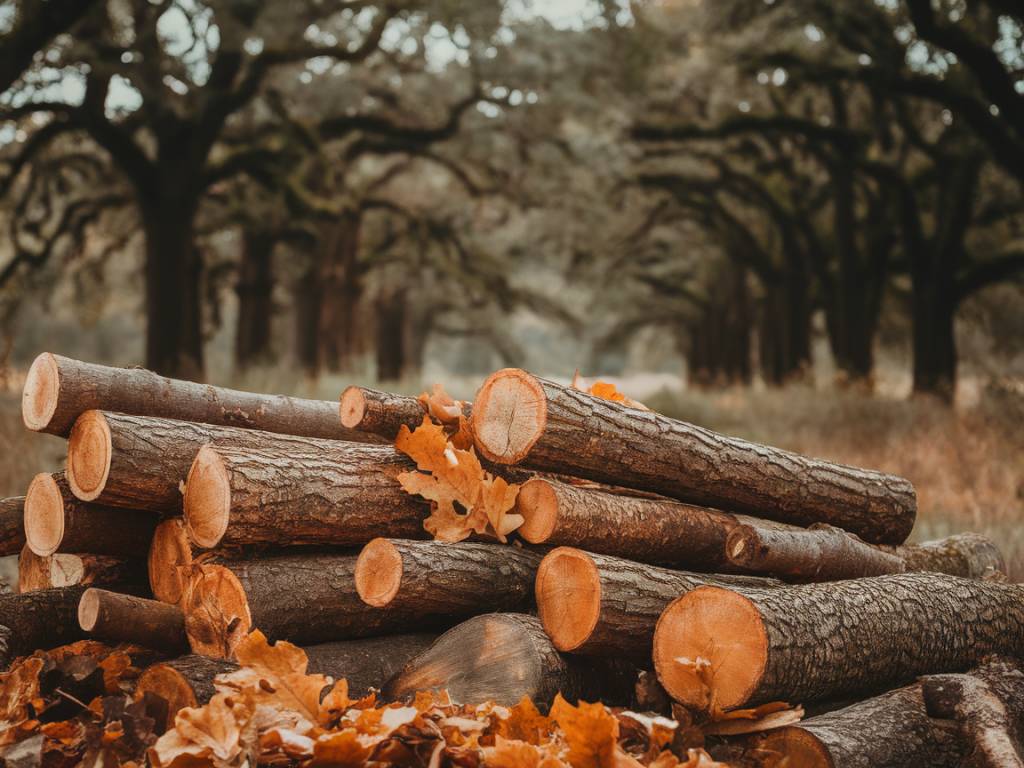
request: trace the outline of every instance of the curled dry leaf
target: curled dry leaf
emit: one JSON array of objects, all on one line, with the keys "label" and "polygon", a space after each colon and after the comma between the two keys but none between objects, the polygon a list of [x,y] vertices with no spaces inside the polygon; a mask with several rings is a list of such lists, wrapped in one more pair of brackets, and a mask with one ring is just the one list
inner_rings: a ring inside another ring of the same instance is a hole
[{"label": "curled dry leaf", "polygon": [[600,398],[616,402],[628,407],[644,411],[651,410],[642,403],[633,399],[618,391],[612,383],[597,380],[587,388],[577,369],[574,375],[571,387]]},{"label": "curled dry leaf", "polygon": [[464,401],[454,399],[446,393],[442,385],[434,384],[431,391],[422,393],[417,399],[431,419],[444,427],[453,446],[459,449],[469,449],[473,444],[473,437],[469,421],[466,417],[467,405]]}]

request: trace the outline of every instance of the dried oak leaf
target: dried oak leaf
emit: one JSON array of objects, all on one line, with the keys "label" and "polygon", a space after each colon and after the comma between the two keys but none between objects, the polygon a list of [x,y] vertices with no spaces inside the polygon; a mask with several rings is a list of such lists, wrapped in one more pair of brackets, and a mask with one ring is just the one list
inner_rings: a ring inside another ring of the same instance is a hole
[{"label": "dried oak leaf", "polygon": [[380,740],[374,737],[370,737],[360,734],[354,727],[320,736],[313,747],[313,758],[308,764],[309,768],[318,768],[322,766],[336,766],[340,768],[356,768],[363,765],[369,756],[372,748]]},{"label": "dried oak leaf", "polygon": [[552,718],[541,714],[531,699],[525,695],[518,703],[509,709],[508,716],[499,722],[497,730],[506,739],[526,742],[537,745],[547,742],[556,725]]},{"label": "dried oak leaf", "polygon": [[[485,471],[472,448],[464,450],[450,444],[443,428],[425,416],[422,424],[412,432],[403,424],[396,439],[395,448],[413,459],[419,471],[404,472],[397,477],[404,490],[432,501],[432,514],[424,522],[424,528],[440,541],[455,542],[466,539],[473,533],[483,534],[490,533],[502,541],[523,522],[522,516],[508,513],[514,506],[519,487]],[[467,512],[458,512],[456,503]]]},{"label": "dried oak leaf", "polygon": [[35,715],[32,711],[34,701],[40,698],[40,674],[44,664],[44,659],[38,656],[33,656],[20,661],[8,672],[0,674],[0,747],[17,740],[18,727]]},{"label": "dried oak leaf", "polygon": [[769,730],[795,724],[802,719],[805,710],[800,706],[792,706],[785,701],[767,703],[754,708],[733,710],[726,712],[717,709],[712,712],[712,720],[702,725],[701,729],[704,734],[715,735],[738,735]]},{"label": "dried oak leaf", "polygon": [[466,402],[453,399],[440,384],[434,384],[431,392],[423,392],[417,399],[431,419],[444,426],[452,445],[460,449],[469,449],[473,444],[473,436],[469,421],[465,416]]},{"label": "dried oak leaf", "polygon": [[497,736],[493,747],[486,747],[482,749],[485,765],[489,768],[564,768],[565,764],[547,750],[524,741],[507,739]]},{"label": "dried oak leaf", "polygon": [[589,388],[585,386],[577,370],[571,383],[572,388],[579,390],[600,398],[616,402],[628,407],[646,411],[651,410],[642,403],[633,399],[618,391],[614,384],[597,380]]},{"label": "dried oak leaf", "polygon": [[252,710],[239,706],[227,694],[219,693],[213,696],[207,705],[197,708],[185,708],[179,711],[175,719],[175,726],[160,738],[149,753],[152,764],[158,768],[184,768],[203,764],[224,767],[234,765],[243,752],[242,735]]},{"label": "dried oak leaf", "polygon": [[573,768],[614,768],[621,765],[617,740],[619,731],[618,721],[603,704],[580,702],[578,707],[573,707],[558,693],[551,707],[551,718],[556,721],[568,746],[567,761]]}]

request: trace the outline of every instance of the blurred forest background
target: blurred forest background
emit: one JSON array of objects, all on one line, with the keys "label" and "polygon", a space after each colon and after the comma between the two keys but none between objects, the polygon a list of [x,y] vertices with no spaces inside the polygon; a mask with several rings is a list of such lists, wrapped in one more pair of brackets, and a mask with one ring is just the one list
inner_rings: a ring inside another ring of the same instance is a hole
[{"label": "blurred forest background", "polygon": [[576,370],[617,381],[625,392],[672,416],[807,453],[905,474],[920,490],[918,540],[971,526],[1005,542],[1018,578],[1024,577],[1024,120],[1024,8],[1015,0],[61,0],[0,0],[0,389],[6,392],[0,425],[0,493],[22,493],[33,472],[61,457],[58,442],[22,433],[16,402],[27,364],[42,350],[246,388],[335,398],[347,382],[379,383],[406,392],[438,380],[466,398],[489,371],[512,364],[565,380]]}]

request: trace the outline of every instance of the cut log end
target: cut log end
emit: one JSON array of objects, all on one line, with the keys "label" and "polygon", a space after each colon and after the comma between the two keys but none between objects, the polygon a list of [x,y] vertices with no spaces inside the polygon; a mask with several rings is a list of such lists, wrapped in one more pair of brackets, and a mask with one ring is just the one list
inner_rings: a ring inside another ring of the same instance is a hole
[{"label": "cut log end", "polygon": [[361,552],[357,560],[354,577],[357,593],[364,602],[373,607],[383,607],[390,603],[397,593],[401,584],[403,573],[403,563],[401,555],[397,548],[388,539],[378,538],[368,543]]},{"label": "cut log end", "polygon": [[231,488],[229,474],[223,460],[212,446],[204,446],[197,454],[188,474],[184,499],[184,514],[189,538],[202,548],[213,548],[221,541],[228,527],[231,505]]},{"label": "cut log end", "polygon": [[66,477],[72,492],[76,497],[84,501],[92,501],[98,498],[105,488],[109,477],[113,449],[110,427],[104,414],[96,409],[85,412],[76,420],[69,436],[68,444]]},{"label": "cut log end", "polygon": [[193,652],[205,656],[228,659],[232,658],[236,646],[249,632],[252,627],[252,619],[244,587],[229,569],[216,565],[194,566],[187,590],[184,608],[187,637]]},{"label": "cut log end", "polygon": [[49,353],[41,353],[34,361],[28,372],[23,390],[22,405],[22,415],[25,426],[31,431],[43,431],[48,427],[56,411],[59,402],[60,386],[59,368],[55,357]]},{"label": "cut log end", "polygon": [[523,484],[517,497],[517,511],[525,519],[517,532],[528,542],[538,544],[547,541],[554,531],[558,516],[558,502],[557,495],[548,481],[535,477]]},{"label": "cut log end", "polygon": [[356,386],[350,386],[343,391],[340,400],[340,417],[342,425],[349,429],[357,429],[362,422],[366,414],[366,399],[361,388]]},{"label": "cut log end", "polygon": [[184,675],[173,667],[166,664],[155,664],[146,669],[139,677],[136,687],[136,697],[140,698],[149,693],[159,696],[167,702],[168,708],[167,722],[163,725],[165,729],[173,725],[175,714],[185,708],[194,708],[200,704],[191,685]]},{"label": "cut log end", "polygon": [[[50,560],[50,586],[55,587],[66,587],[79,585],[87,582],[87,567],[82,555],[59,553],[53,555]],[[100,561],[101,558],[94,558]],[[94,576],[89,579],[91,581]]]},{"label": "cut log end", "polygon": [[27,544],[34,554],[44,557],[51,555],[57,551],[64,536],[65,522],[64,500],[59,486],[54,476],[48,473],[40,473],[32,480],[26,493],[24,512],[24,525]]},{"label": "cut log end", "polygon": [[798,727],[785,727],[765,734],[756,741],[758,750],[779,755],[783,762],[779,764],[794,768],[835,768],[835,764],[828,749],[818,738],[808,731]]},{"label": "cut log end", "polygon": [[192,563],[192,549],[189,543],[184,524],[180,518],[173,518],[161,522],[155,529],[148,556],[147,567],[151,591],[157,600],[172,604],[179,604],[183,597],[189,568]]},{"label": "cut log end", "polygon": [[538,380],[527,372],[517,369],[504,369],[493,374],[485,381],[474,400],[472,422],[476,448],[489,460],[503,464],[515,464],[524,459],[544,432],[547,421],[547,404],[545,392]]},{"label": "cut log end", "polygon": [[536,597],[540,618],[545,631],[559,651],[572,651],[583,645],[593,633],[600,616],[601,604],[601,586],[598,570],[592,559],[582,550],[565,547],[554,550],[545,557],[538,570],[535,583]]},{"label": "cut log end", "polygon": [[658,678],[668,693],[685,706],[697,709],[707,709],[713,695],[719,707],[729,709],[746,702],[763,675],[767,662],[768,649],[766,628],[758,610],[751,601],[736,592],[718,587],[704,586],[687,593],[670,604],[660,617],[654,633],[653,656]]},{"label": "cut log end", "polygon": [[95,589],[88,589],[82,596],[79,602],[78,609],[78,619],[81,629],[86,632],[90,632],[95,629],[99,615],[100,609],[100,598],[99,591]]}]

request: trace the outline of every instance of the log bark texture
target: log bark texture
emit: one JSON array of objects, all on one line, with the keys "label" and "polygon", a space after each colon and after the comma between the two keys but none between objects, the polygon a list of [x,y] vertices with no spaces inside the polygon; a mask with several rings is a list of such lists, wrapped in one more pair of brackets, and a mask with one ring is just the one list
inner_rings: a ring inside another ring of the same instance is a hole
[{"label": "log bark texture", "polygon": [[88,363],[44,352],[34,362],[26,379],[22,405],[23,420],[30,430],[66,436],[81,413],[93,409],[154,416],[303,436],[365,442],[374,439],[366,434],[342,427],[337,416],[337,406],[331,402],[245,392],[164,377],[142,368],[116,368]]},{"label": "log bark texture", "polygon": [[414,627],[420,622],[440,619],[455,620],[494,610],[515,611],[531,610],[534,605],[534,580],[542,557],[541,553],[510,546],[468,542],[452,543],[387,539],[374,539],[359,554],[355,572],[355,587],[363,602],[377,613]]},{"label": "log bark texture", "polygon": [[965,577],[996,580],[1005,579],[1007,572],[1004,558],[998,546],[988,537],[975,533],[961,533],[937,540],[916,544],[908,544],[887,549],[903,559],[907,571],[936,572]]},{"label": "log bark texture", "polygon": [[77,610],[79,601],[86,588],[82,585],[64,588],[40,590],[18,595],[0,595],[0,626],[10,630],[5,639],[0,632],[0,640],[6,639],[6,643],[0,642],[0,668],[6,669],[15,658],[29,654],[38,649],[49,649],[81,639],[83,635],[77,620]]},{"label": "log bark texture", "polygon": [[384,697],[389,700],[410,698],[419,690],[447,690],[454,701],[465,703],[491,701],[511,707],[525,696],[545,708],[559,691],[569,702],[581,699],[602,701],[607,704],[629,706],[634,703],[637,669],[623,660],[591,660],[558,654],[536,617],[523,614],[492,613],[471,618],[446,632],[428,649],[413,659],[384,686]]},{"label": "log bark texture", "polygon": [[0,556],[18,555],[25,544],[25,539],[23,517],[25,496],[0,499]]},{"label": "log bark texture", "polygon": [[83,595],[79,603],[77,617],[82,631],[94,637],[119,643],[131,643],[171,654],[181,653],[188,650],[188,642],[184,625],[184,615],[178,607],[152,600],[96,588],[90,588]]},{"label": "log bark texture", "polygon": [[339,405],[341,424],[346,428],[376,435],[393,443],[403,425],[413,430],[421,424],[426,411],[416,397],[394,394],[357,386],[350,386],[342,392]]},{"label": "log bark texture", "polygon": [[36,476],[30,485],[26,496],[24,525],[28,545],[37,555],[46,556],[58,553],[90,553],[96,555],[139,558],[148,550],[157,521],[156,516],[148,512],[84,502],[74,496],[65,475],[63,472],[54,474],[43,473]]},{"label": "log bark texture", "polygon": [[691,570],[720,572],[736,570],[726,555],[726,539],[737,526],[746,525],[786,530],[802,530],[781,524],[718,511],[661,498],[631,496],[542,478],[533,478],[524,483],[517,497],[516,512],[524,516],[524,522],[517,532],[530,543],[576,547],[589,551],[657,565],[677,566]]},{"label": "log bark texture", "polygon": [[535,590],[539,616],[546,632],[560,651],[597,656],[624,656],[650,662],[652,640],[658,619],[666,607],[679,596],[700,586],[715,585],[731,588],[781,586],[773,580],[746,576],[707,575],[677,571],[561,546],[545,556],[537,572]]},{"label": "log bark texture", "polygon": [[[779,699],[803,701],[861,693],[910,680],[922,674],[965,670],[992,652],[1019,656],[1024,650],[1024,587],[931,573],[916,573],[885,576],[825,584],[795,585],[775,589],[734,591],[715,587],[701,587],[673,601],[660,618],[654,636],[654,662],[662,685],[677,700],[690,707],[707,707],[713,693],[722,709]],[[695,667],[676,661],[701,657],[710,663],[710,679]]]},{"label": "log bark texture", "polygon": [[403,491],[396,478],[399,473],[413,469],[413,463],[391,447],[336,443],[334,448],[269,445],[260,450],[206,446],[199,451],[187,478],[184,508],[187,531],[192,542],[203,547],[261,544],[297,545],[304,544],[362,545],[380,534],[405,538],[424,538],[423,521],[430,512],[426,502]]},{"label": "log bark texture", "polygon": [[902,478],[813,459],[723,435],[648,411],[637,410],[541,379],[515,368],[494,373],[482,386],[473,404],[473,428],[478,451],[491,461],[583,477],[610,484],[652,491],[687,502],[799,525],[823,522],[844,528],[873,543],[901,544],[911,532],[916,514],[916,496],[912,484]]}]

